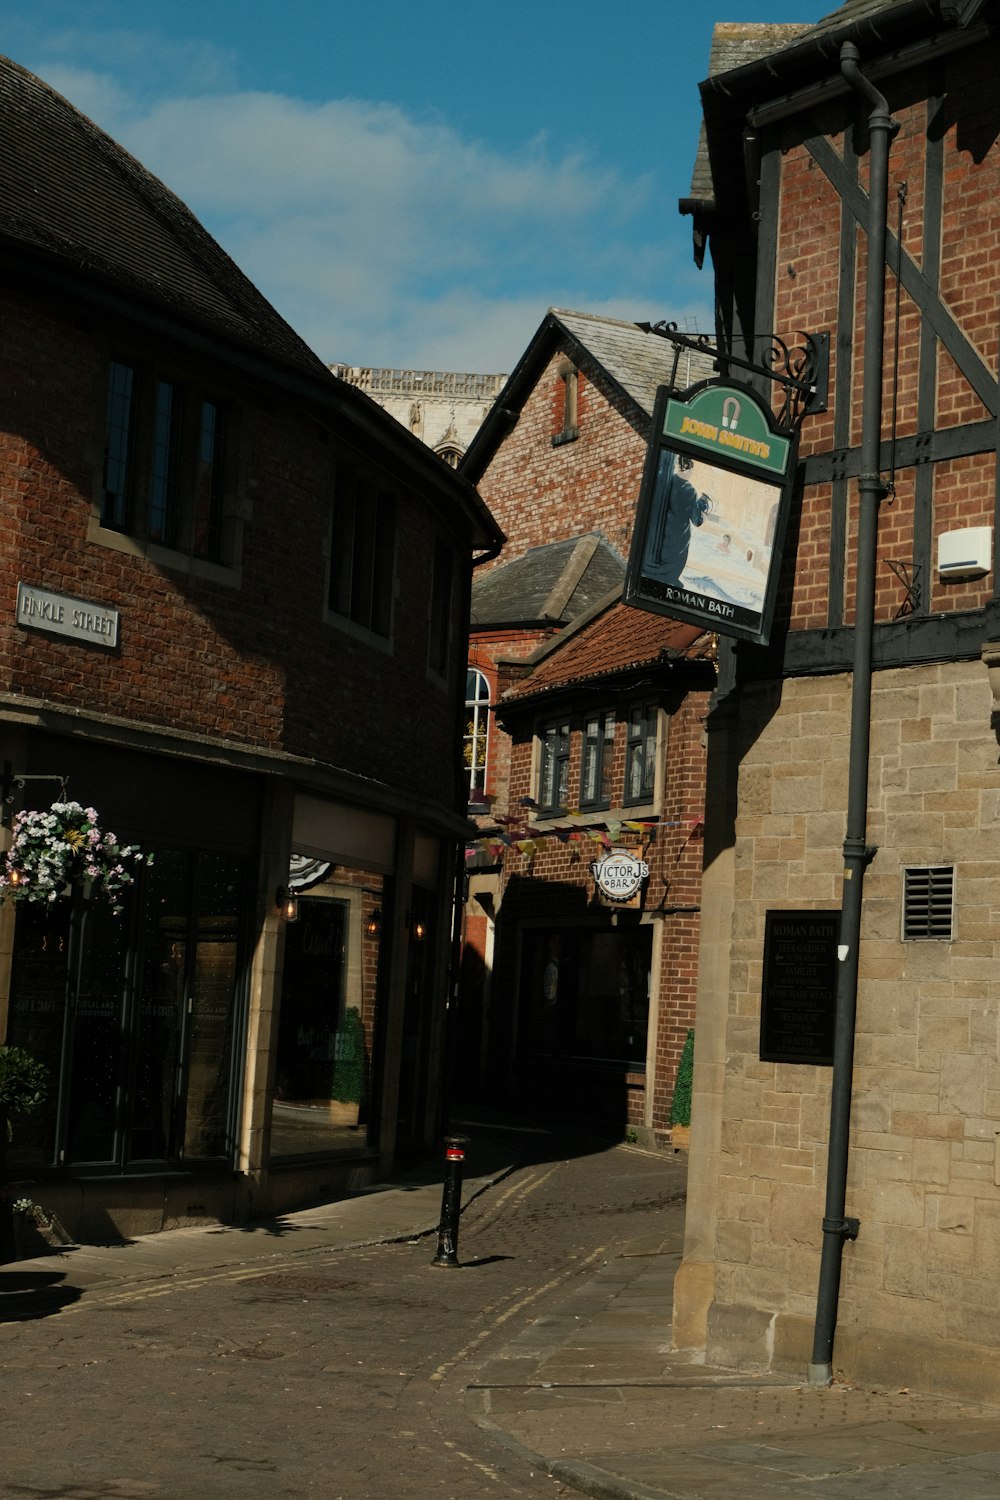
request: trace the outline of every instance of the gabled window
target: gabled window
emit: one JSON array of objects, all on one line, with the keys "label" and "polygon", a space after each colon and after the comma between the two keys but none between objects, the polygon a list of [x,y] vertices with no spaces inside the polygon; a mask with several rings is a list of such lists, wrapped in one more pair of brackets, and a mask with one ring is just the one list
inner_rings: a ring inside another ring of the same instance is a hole
[{"label": "gabled window", "polygon": [[391,635],[395,539],[395,498],[392,493],[378,488],[372,479],[346,464],[338,464],[333,509],[330,578],[328,604],[329,610],[378,635],[387,638]]},{"label": "gabled window", "polygon": [[553,813],[564,809],[567,804],[569,777],[570,739],[570,725],[568,719],[549,722],[541,731],[541,755],[539,775],[539,810],[545,813]]},{"label": "gabled window", "polygon": [[232,507],[235,463],[230,439],[231,411],[229,404],[193,383],[160,374],[152,368],[118,359],[109,362],[103,479],[100,507],[100,526],[216,563],[226,561],[226,517]]},{"label": "gabled window", "polygon": [[655,703],[645,703],[631,708],[628,717],[626,748],[625,790],[624,800],[626,804],[646,803],[654,799],[657,738],[657,708]]},{"label": "gabled window", "polygon": [[432,569],[428,653],[428,665],[432,671],[442,676],[447,676],[449,647],[451,638],[453,583],[453,548],[442,539],[435,539]]},{"label": "gabled window", "polygon": [[589,716],[584,720],[582,737],[580,803],[581,808],[605,808],[611,805],[613,798],[612,776],[615,729],[615,715],[613,710],[605,710]]},{"label": "gabled window", "polygon": [[467,674],[465,709],[466,713],[466,724],[464,740],[464,761],[469,780],[469,791],[470,801],[478,801],[485,790],[488,755],[489,713],[490,689],[486,677],[478,670],[470,669]]}]

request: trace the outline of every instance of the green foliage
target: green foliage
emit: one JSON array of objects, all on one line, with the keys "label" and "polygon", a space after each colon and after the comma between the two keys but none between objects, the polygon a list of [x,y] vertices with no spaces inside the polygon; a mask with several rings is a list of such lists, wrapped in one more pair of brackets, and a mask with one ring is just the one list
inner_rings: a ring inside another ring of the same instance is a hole
[{"label": "green foliage", "polygon": [[694,1031],[689,1029],[680,1058],[671,1108],[670,1121],[671,1125],[690,1125],[691,1117],[694,1048]]},{"label": "green foliage", "polygon": [[48,1090],[48,1073],[46,1068],[21,1048],[0,1044],[0,1164],[5,1158],[6,1148],[13,1135],[13,1118],[32,1113],[45,1100]]},{"label": "green foliage", "polygon": [[361,1103],[364,1094],[365,1082],[365,1042],[363,1026],[358,1008],[350,1007],[346,1010],[343,1022],[336,1034],[334,1063],[331,1081],[331,1098],[346,1103]]},{"label": "green foliage", "polygon": [[48,1073],[46,1068],[21,1048],[4,1045],[0,1047],[0,1116],[10,1117],[29,1114],[43,1102],[47,1094],[48,1084]]}]

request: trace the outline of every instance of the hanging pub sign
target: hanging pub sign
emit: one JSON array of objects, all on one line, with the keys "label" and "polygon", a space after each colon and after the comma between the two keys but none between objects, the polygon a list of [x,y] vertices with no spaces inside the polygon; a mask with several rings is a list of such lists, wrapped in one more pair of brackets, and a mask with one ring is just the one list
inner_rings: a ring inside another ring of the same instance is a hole
[{"label": "hanging pub sign", "polygon": [[732,380],[702,383],[682,397],[669,396],[667,387],[659,388],[624,590],[625,602],[672,618],[691,622],[718,633],[766,644],[773,614],[795,456],[795,437],[776,426],[772,413],[749,386]]}]

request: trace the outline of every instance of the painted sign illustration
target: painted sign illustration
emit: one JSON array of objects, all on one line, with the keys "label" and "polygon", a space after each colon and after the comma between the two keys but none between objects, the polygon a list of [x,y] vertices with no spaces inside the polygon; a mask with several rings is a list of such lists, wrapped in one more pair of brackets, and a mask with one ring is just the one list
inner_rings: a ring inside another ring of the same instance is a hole
[{"label": "painted sign illustration", "polygon": [[729,384],[700,386],[684,399],[661,397],[657,404],[655,434],[648,457],[625,587],[625,602],[699,624],[718,632],[766,642],[769,629],[784,531],[787,488],[792,468],[793,438],[774,427],[769,413],[750,389]]}]

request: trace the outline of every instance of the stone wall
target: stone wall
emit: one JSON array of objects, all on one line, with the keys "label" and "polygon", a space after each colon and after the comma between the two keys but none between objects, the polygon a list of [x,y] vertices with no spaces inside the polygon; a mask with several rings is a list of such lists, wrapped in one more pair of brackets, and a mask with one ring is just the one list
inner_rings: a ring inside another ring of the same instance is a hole
[{"label": "stone wall", "polygon": [[[1000,775],[986,668],[976,661],[876,673],[873,707],[869,842],[879,847],[865,880],[847,1212],[862,1222],[858,1240],[846,1245],[835,1360],[845,1374],[967,1393],[1000,1388],[1000,1320],[995,1315],[995,1271],[1000,1244],[1000,976],[1000,932],[994,919],[1000,864]],[[695,1200],[687,1238],[693,1261],[715,1265],[707,1321],[707,1359],[804,1369],[811,1345],[822,1234],[831,1069],[758,1061],[765,912],[769,909],[839,907],[846,784],[849,678],[809,678],[745,689],[739,716],[739,807],[733,853],[735,900],[714,1206]],[[955,866],[955,920],[953,940],[901,940],[902,869],[910,864]]]}]

